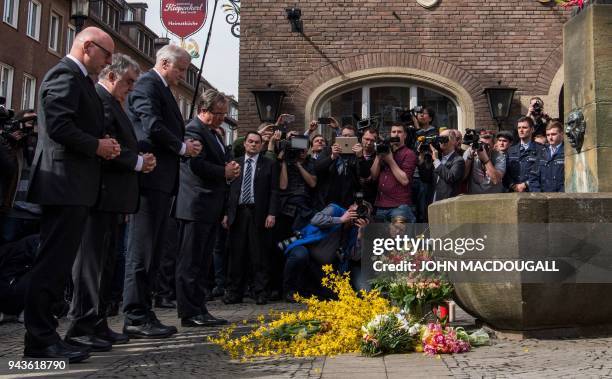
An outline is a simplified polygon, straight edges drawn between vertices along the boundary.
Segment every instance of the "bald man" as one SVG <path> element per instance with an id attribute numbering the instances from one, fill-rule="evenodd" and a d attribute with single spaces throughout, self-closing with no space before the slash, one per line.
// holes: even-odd
<path id="1" fill-rule="evenodd" d="M 24 356 L 28 358 L 57 358 L 75 362 L 89 358 L 88 348 L 78 347 L 64 343 L 56 331 L 57 322 L 52 313 L 52 306 L 63 299 L 64 288 L 70 276 L 72 266 L 79 247 L 89 210 L 97 201 L 100 182 L 101 160 L 112 160 L 120 154 L 120 147 L 116 140 L 103 137 L 104 119 L 103 106 L 97 95 L 91 76 L 97 76 L 102 69 L 111 62 L 114 44 L 110 36 L 98 28 L 87 28 L 77 35 L 69 55 L 64 58 L 46 74 L 40 87 L 39 137 L 33 164 L 28 195 L 28 201 L 40 204 L 43 210 L 40 233 L 41 240 L 36 261 L 31 272 L 31 280 L 25 301 L 25 324 L 26 330 Z"/>

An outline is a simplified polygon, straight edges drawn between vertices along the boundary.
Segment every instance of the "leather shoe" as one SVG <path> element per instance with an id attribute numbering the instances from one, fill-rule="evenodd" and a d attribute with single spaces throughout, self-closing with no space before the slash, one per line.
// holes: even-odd
<path id="1" fill-rule="evenodd" d="M 181 318 L 181 325 L 184 327 L 203 327 L 224 325 L 227 324 L 227 320 L 214 317 L 209 313 L 198 315 L 192 317 L 186 318 Z"/>
<path id="2" fill-rule="evenodd" d="M 166 298 L 157 298 L 155 301 L 155 307 L 157 308 L 161 308 L 172 309 L 176 308 L 176 302 L 177 301 Z"/>
<path id="3" fill-rule="evenodd" d="M 68 344 L 75 346 L 88 348 L 94 352 L 101 352 L 110 351 L 112 348 L 112 343 L 106 340 L 97 337 L 93 335 L 84 335 L 82 336 L 74 336 L 66 337 L 65 340 Z"/>
<path id="4" fill-rule="evenodd" d="M 150 322 L 147 322 L 141 325 L 124 325 L 123 332 L 126 335 L 130 338 L 147 338 L 156 339 L 165 338 L 169 337 L 175 333 L 170 328 Z"/>
<path id="5" fill-rule="evenodd" d="M 163 329 L 167 329 L 169 331 L 173 334 L 177 333 L 177 329 L 175 326 L 162 324 L 161 322 L 152 311 L 150 315 L 151 321 L 151 323 L 155 326 Z"/>
<path id="6" fill-rule="evenodd" d="M 261 294 L 256 296 L 256 304 L 259 305 L 263 305 L 267 304 L 267 299 L 265 295 Z"/>
<path id="7" fill-rule="evenodd" d="M 109 328 L 108 328 L 102 332 L 96 333 L 96 337 L 105 340 L 109 342 L 113 345 L 125 344 L 125 343 L 129 342 L 129 338 L 127 335 L 120 333 L 115 332 Z"/>
<path id="8" fill-rule="evenodd" d="M 68 344 L 63 341 L 58 341 L 58 342 L 44 348 L 24 348 L 24 358 L 37 358 L 60 359 L 67 359 L 69 363 L 76 363 L 88 359 L 90 355 L 88 350 L 75 347 Z"/>

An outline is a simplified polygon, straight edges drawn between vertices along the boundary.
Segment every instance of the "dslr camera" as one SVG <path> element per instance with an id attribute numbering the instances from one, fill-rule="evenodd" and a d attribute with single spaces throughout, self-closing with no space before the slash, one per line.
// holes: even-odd
<path id="1" fill-rule="evenodd" d="M 376 154 L 387 154 L 391 152 L 391 145 L 395 143 L 399 143 L 401 138 L 397 137 L 388 137 L 384 139 L 379 139 L 379 141 L 375 142 L 375 148 Z"/>
<path id="2" fill-rule="evenodd" d="M 355 203 L 357 204 L 357 208 L 356 210 L 358 219 L 360 219 L 367 220 L 370 216 L 369 212 L 369 208 L 364 204 L 364 196 L 363 192 L 356 192 L 354 198 L 355 196 Z"/>
<path id="3" fill-rule="evenodd" d="M 463 145 L 468 145 L 475 151 L 489 150 L 489 144 L 480 142 L 480 135 L 479 131 L 472 129 L 467 128 L 463 140 Z"/>
<path id="4" fill-rule="evenodd" d="M 4 97 L 0 97 L 0 136 L 10 141 L 12 139 L 11 134 L 15 132 L 20 131 L 26 136 L 34 133 L 34 128 L 26 126 L 28 122 L 36 123 L 37 119 L 37 115 L 16 119 L 14 110 L 5 108 L 6 99 Z"/>

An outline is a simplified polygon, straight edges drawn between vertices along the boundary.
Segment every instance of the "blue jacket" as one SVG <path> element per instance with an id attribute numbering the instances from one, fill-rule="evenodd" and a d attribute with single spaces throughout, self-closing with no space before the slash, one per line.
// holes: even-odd
<path id="1" fill-rule="evenodd" d="M 504 186 L 510 189 L 514 185 L 526 182 L 528 182 L 530 173 L 534 168 L 538 160 L 538 155 L 544 148 L 544 146 L 533 141 L 531 141 L 526 150 L 522 152 L 520 151 L 521 145 L 520 143 L 514 145 L 509 148 L 507 155 L 507 161 L 506 172 L 504 178 Z M 530 188 L 528 191 L 532 191 Z"/>
<path id="2" fill-rule="evenodd" d="M 558 148 L 554 156 L 550 156 L 550 148 L 547 144 L 544 149 L 540 150 L 537 163 L 532 170 L 529 177 L 529 187 L 531 192 L 564 192 L 564 143 L 561 143 Z"/>

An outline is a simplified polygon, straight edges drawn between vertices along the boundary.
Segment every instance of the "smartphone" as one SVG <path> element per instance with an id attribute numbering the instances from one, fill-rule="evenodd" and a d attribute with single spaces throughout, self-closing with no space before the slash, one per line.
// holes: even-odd
<path id="1" fill-rule="evenodd" d="M 283 118 L 284 123 L 293 123 L 295 120 L 295 115 L 291 114 L 285 114 Z"/>
<path id="2" fill-rule="evenodd" d="M 352 150 L 353 146 L 357 144 L 358 142 L 358 138 L 356 137 L 336 137 L 335 141 L 341 148 L 342 149 L 341 154 L 355 154 Z"/>
<path id="3" fill-rule="evenodd" d="M 290 140 L 290 147 L 293 149 L 298 149 L 303 150 L 308 149 L 309 145 L 309 138 L 306 136 L 294 135 Z"/>
<path id="4" fill-rule="evenodd" d="M 332 123 L 332 119 L 328 117 L 320 117 L 318 120 L 318 124 L 324 125 L 328 125 Z"/>

